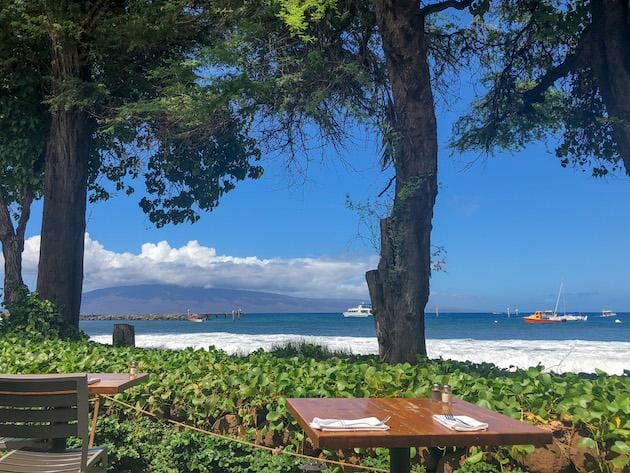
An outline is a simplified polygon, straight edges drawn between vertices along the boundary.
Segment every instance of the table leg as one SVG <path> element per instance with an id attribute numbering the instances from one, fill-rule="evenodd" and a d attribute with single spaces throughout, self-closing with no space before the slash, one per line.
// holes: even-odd
<path id="1" fill-rule="evenodd" d="M 390 473 L 410 473 L 410 448 L 390 448 Z"/>
<path id="2" fill-rule="evenodd" d="M 53 452 L 63 452 L 66 450 L 67 444 L 67 439 L 65 438 L 53 438 L 55 439 L 51 439 L 51 443 L 50 450 Z"/>
<path id="3" fill-rule="evenodd" d="M 89 439 L 88 446 L 89 448 L 93 447 L 98 417 L 100 406 L 100 402 L 101 398 L 100 395 L 96 395 L 96 400 L 93 407 L 93 411 L 91 424 L 91 428 L 89 434 Z"/>

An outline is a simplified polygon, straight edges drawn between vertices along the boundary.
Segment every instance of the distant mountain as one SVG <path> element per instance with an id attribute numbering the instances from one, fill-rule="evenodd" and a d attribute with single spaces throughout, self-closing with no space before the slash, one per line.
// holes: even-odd
<path id="1" fill-rule="evenodd" d="M 187 309 L 200 313 L 225 313 L 239 308 L 248 313 L 307 313 L 340 312 L 362 301 L 357 300 L 300 298 L 265 292 L 215 288 L 183 287 L 174 285 L 154 284 L 123 286 L 94 290 L 83 294 L 81 313 L 86 315 L 90 314 L 109 315 L 132 315 L 184 313 Z"/>

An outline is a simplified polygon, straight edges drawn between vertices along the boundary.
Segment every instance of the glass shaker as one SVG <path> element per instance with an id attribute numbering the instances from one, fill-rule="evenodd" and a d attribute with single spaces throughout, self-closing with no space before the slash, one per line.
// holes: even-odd
<path id="1" fill-rule="evenodd" d="M 450 404 L 452 401 L 452 391 L 450 385 L 446 384 L 442 386 L 441 397 L 441 402 L 446 404 Z"/>
<path id="2" fill-rule="evenodd" d="M 441 400 L 441 385 L 439 384 L 433 384 L 432 390 L 432 394 L 431 398 L 433 402 L 440 402 Z"/>

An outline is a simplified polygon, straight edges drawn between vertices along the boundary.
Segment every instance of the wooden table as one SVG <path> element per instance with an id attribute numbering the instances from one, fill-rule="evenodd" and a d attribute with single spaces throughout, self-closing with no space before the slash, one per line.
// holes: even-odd
<path id="1" fill-rule="evenodd" d="M 89 447 L 93 447 L 96 427 L 100 407 L 101 395 L 112 395 L 124 392 L 126 390 L 147 381 L 149 377 L 147 373 L 139 373 L 135 378 L 131 378 L 128 373 L 88 373 L 88 382 L 92 379 L 98 379 L 100 380 L 87 386 L 90 394 L 95 396 L 95 403 L 93 407 L 91 426 L 89 437 Z"/>
<path id="2" fill-rule="evenodd" d="M 432 419 L 432 415 L 442 413 L 442 405 L 425 398 L 343 398 L 339 399 L 323 398 L 307 398 L 303 399 L 287 399 L 287 408 L 310 438 L 315 448 L 326 449 L 336 449 L 381 447 L 390 448 L 390 472 L 395 473 L 408 473 L 410 469 L 410 447 L 447 447 L 496 446 L 526 444 L 542 445 L 551 443 L 552 438 L 551 433 L 528 424 L 458 399 L 453 400 L 452 409 L 453 415 L 467 415 L 490 425 L 486 431 L 472 432 L 455 432 L 443 426 Z M 368 417 L 383 419 L 388 416 L 392 417 L 387 423 L 391 428 L 387 431 L 325 432 L 311 428 L 309 424 L 314 417 L 327 418 L 354 419 Z"/>

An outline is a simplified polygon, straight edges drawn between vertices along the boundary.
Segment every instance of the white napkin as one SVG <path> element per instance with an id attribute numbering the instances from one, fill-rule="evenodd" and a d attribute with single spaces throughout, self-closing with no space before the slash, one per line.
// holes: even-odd
<path id="1" fill-rule="evenodd" d="M 468 416 L 453 416 L 455 420 L 449 420 L 443 415 L 433 415 L 433 419 L 448 428 L 452 430 L 466 432 L 480 431 L 487 430 L 488 424 L 479 421 Z"/>
<path id="2" fill-rule="evenodd" d="M 324 431 L 384 431 L 389 430 L 390 427 L 375 417 L 371 417 L 358 419 L 323 419 L 315 417 L 310 424 L 312 428 Z"/>

